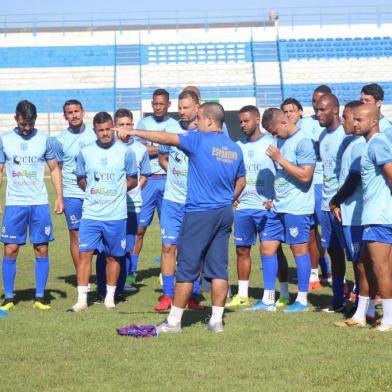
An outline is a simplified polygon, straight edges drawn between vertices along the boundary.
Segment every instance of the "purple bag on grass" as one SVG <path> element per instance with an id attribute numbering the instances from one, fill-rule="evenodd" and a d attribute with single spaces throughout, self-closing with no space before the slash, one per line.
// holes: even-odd
<path id="1" fill-rule="evenodd" d="M 119 328 L 116 329 L 117 333 L 122 336 L 132 336 L 137 338 L 158 336 L 158 334 L 155 326 L 153 325 L 136 325 L 132 324 L 127 326 Z"/>

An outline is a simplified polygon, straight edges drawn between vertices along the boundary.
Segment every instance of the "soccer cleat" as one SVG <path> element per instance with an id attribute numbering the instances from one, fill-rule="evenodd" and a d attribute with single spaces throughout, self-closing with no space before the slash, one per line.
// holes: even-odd
<path id="1" fill-rule="evenodd" d="M 133 292 L 137 291 L 137 288 L 131 284 L 127 283 L 124 286 L 124 291 L 127 292 Z"/>
<path id="2" fill-rule="evenodd" d="M 207 330 L 210 332 L 217 333 L 224 332 L 223 321 L 215 322 L 216 323 L 211 323 L 211 321 L 209 321 L 207 326 Z"/>
<path id="3" fill-rule="evenodd" d="M 45 305 L 44 299 L 40 297 L 36 297 L 34 301 L 33 306 L 34 309 L 43 310 L 45 311 L 50 309 L 50 306 L 46 304 Z"/>
<path id="4" fill-rule="evenodd" d="M 310 306 L 301 304 L 299 301 L 295 301 L 294 303 L 290 305 L 285 309 L 283 311 L 286 313 L 305 312 L 309 311 L 309 307 Z"/>
<path id="5" fill-rule="evenodd" d="M 193 310 L 202 310 L 203 308 L 203 307 L 198 300 L 194 299 L 195 298 L 190 298 L 187 305 L 188 309 Z"/>
<path id="6" fill-rule="evenodd" d="M 322 289 L 323 287 L 320 282 L 320 280 L 316 280 L 318 281 L 309 282 L 309 291 Z"/>
<path id="7" fill-rule="evenodd" d="M 4 317 L 8 316 L 8 312 L 3 310 L 0 310 L 0 318 L 3 317 Z"/>
<path id="8" fill-rule="evenodd" d="M 289 305 L 289 297 L 281 296 L 280 296 L 278 300 L 275 303 L 276 307 L 279 308 L 284 307 Z"/>
<path id="9" fill-rule="evenodd" d="M 322 276 L 320 280 L 322 282 L 320 283 L 328 284 L 332 284 L 332 277 L 330 273 L 328 273 L 327 276 Z"/>
<path id="10" fill-rule="evenodd" d="M 126 283 L 130 285 L 131 285 L 135 284 L 137 275 L 136 273 L 132 273 L 128 275 L 126 279 Z"/>
<path id="11" fill-rule="evenodd" d="M 98 294 L 96 298 L 94 299 L 93 303 L 96 304 L 103 304 L 104 302 L 104 296 L 99 294 Z"/>
<path id="12" fill-rule="evenodd" d="M 370 331 L 375 332 L 387 332 L 392 331 L 392 325 L 390 324 L 383 324 L 382 322 L 378 322 L 376 325 L 371 328 L 370 327 Z"/>
<path id="13" fill-rule="evenodd" d="M 165 320 L 158 324 L 156 327 L 157 334 L 164 333 L 176 333 L 181 332 L 181 322 L 180 322 L 176 324 L 169 324 L 166 318 Z"/>
<path id="14" fill-rule="evenodd" d="M 342 328 L 348 327 L 359 328 L 366 328 L 367 326 L 367 324 L 365 320 L 361 321 L 355 320 L 351 318 L 345 320 L 336 322 L 333 324 L 337 327 Z"/>
<path id="15" fill-rule="evenodd" d="M 249 298 L 240 296 L 241 295 L 237 294 L 233 296 L 233 297 L 225 306 L 226 308 L 240 306 L 250 306 L 250 303 Z"/>
<path id="16" fill-rule="evenodd" d="M 166 311 L 170 309 L 172 304 L 173 298 L 172 298 L 168 296 L 164 295 L 160 297 L 159 302 L 158 304 L 154 306 L 154 310 L 157 311 L 161 312 L 162 311 Z"/>
<path id="17" fill-rule="evenodd" d="M 376 312 L 374 317 L 369 315 L 366 315 L 366 319 L 367 323 L 370 323 L 368 324 L 372 325 L 376 324 L 379 319 L 379 316 Z"/>
<path id="18" fill-rule="evenodd" d="M 271 304 L 266 304 L 261 300 L 259 300 L 252 306 L 244 309 L 244 311 L 261 311 L 274 312 L 276 311 L 276 307 L 275 303 Z"/>
<path id="19" fill-rule="evenodd" d="M 316 312 L 333 313 L 343 313 L 346 311 L 346 307 L 345 303 L 337 305 L 336 305 L 332 303 L 328 306 L 324 307 L 319 307 L 315 309 Z"/>
<path id="20" fill-rule="evenodd" d="M 8 311 L 14 308 L 15 306 L 13 298 L 5 298 L 2 305 L 0 306 L 0 310 L 7 311 Z"/>
<path id="21" fill-rule="evenodd" d="M 78 302 L 70 308 L 66 310 L 67 312 L 71 313 L 75 313 L 83 311 L 87 309 L 88 307 L 87 303 L 80 303 Z"/>
<path id="22" fill-rule="evenodd" d="M 104 305 L 107 310 L 111 310 L 115 309 L 116 306 L 113 300 L 108 298 L 105 298 L 104 303 Z"/>

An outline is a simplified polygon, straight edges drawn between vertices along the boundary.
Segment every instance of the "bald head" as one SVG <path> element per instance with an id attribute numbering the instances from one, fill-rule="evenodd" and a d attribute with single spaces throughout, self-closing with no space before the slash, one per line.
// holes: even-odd
<path id="1" fill-rule="evenodd" d="M 368 139 L 375 133 L 379 131 L 379 123 L 380 111 L 378 107 L 372 103 L 367 103 L 355 108 L 353 112 L 354 130 L 354 135 L 361 135 Z"/>
<path id="2" fill-rule="evenodd" d="M 325 127 L 329 130 L 335 129 L 340 124 L 339 115 L 339 103 L 338 99 L 335 95 L 331 94 L 325 94 L 320 97 L 317 101 L 315 105 L 315 113 L 318 119 L 321 126 Z"/>
<path id="3" fill-rule="evenodd" d="M 218 103 L 210 102 L 202 104 L 199 108 L 197 116 L 197 125 L 199 130 L 204 132 L 215 131 L 221 131 L 224 120 L 224 110 L 222 106 Z"/>
<path id="4" fill-rule="evenodd" d="M 281 139 L 285 139 L 295 132 L 297 128 L 295 124 L 286 117 L 283 111 L 277 108 L 268 108 L 263 114 L 262 121 L 262 125 L 264 129 L 265 129 L 274 136 Z"/>

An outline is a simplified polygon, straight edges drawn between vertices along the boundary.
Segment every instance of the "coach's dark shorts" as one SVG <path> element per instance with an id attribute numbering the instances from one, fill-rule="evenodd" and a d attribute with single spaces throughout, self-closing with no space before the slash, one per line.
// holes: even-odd
<path id="1" fill-rule="evenodd" d="M 176 280 L 179 282 L 194 282 L 198 277 L 201 271 L 204 271 L 204 276 L 208 279 L 228 279 L 228 247 L 230 234 L 233 221 L 233 215 L 232 206 L 227 206 L 222 208 L 200 212 L 185 212 L 183 222 L 181 226 L 180 231 L 177 248 L 177 265 Z"/>

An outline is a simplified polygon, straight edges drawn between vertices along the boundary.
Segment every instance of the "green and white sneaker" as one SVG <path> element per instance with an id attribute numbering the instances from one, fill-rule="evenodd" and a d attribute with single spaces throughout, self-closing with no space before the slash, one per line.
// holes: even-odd
<path id="1" fill-rule="evenodd" d="M 289 297 L 281 296 L 280 296 L 278 300 L 276 302 L 276 304 L 275 302 L 277 308 L 281 308 L 289 305 Z"/>

